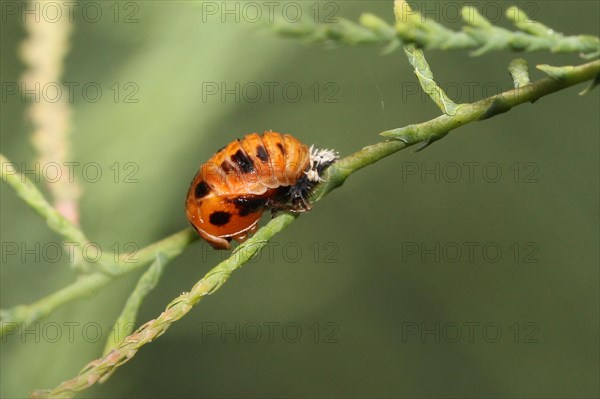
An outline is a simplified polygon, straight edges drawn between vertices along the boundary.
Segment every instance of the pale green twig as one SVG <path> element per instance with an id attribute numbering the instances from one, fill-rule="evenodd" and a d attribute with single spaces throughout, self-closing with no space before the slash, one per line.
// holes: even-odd
<path id="1" fill-rule="evenodd" d="M 556 80 L 560 80 L 568 78 L 573 70 L 574 66 L 564 66 L 558 67 L 545 64 L 540 64 L 535 67 L 550 76 Z"/>
<path id="2" fill-rule="evenodd" d="M 60 235 L 65 239 L 65 243 L 73 244 L 76 249 L 77 260 L 86 260 L 81 251 L 89 241 L 83 232 L 75 225 L 53 207 L 44 197 L 33 183 L 27 177 L 16 170 L 16 164 L 8 160 L 4 155 L 0 154 L 0 175 L 3 183 L 6 183 L 14 189 L 18 196 L 24 200 L 30 207 L 46 220 L 49 227 Z M 93 264 L 94 268 L 101 272 L 114 275 L 122 274 L 123 268 L 136 268 L 135 265 L 126 262 L 123 258 L 128 255 L 118 254 L 116 263 L 113 257 L 102 255 L 101 259 Z"/>
<path id="3" fill-rule="evenodd" d="M 557 80 L 569 79 L 574 67 L 572 66 L 566 66 L 558 67 L 545 64 L 536 65 L 536 68 L 547 74 Z M 600 84 L 600 73 L 595 76 L 595 77 L 591 83 L 584 90 L 579 93 L 580 95 L 584 95 L 588 93 Z"/>
<path id="4" fill-rule="evenodd" d="M 185 229 L 177 233 L 144 248 L 134 255 L 133 259 L 126 259 L 128 254 L 118 254 L 116 260 L 103 256 L 100 262 L 93 264 L 99 270 L 80 277 L 70 285 L 30 304 L 0 310 L 0 336 L 15 332 L 25 324 L 32 323 L 45 317 L 59 307 L 74 300 L 90 296 L 96 293 L 115 278 L 141 268 L 153 260 L 157 252 L 162 252 L 168 260 L 179 255 L 186 245 L 198 239 L 196 234 L 190 229 Z M 36 187 L 26 176 L 19 173 L 15 168 L 15 164 L 0 154 L 0 170 L 2 181 L 12 187 L 18 196 L 47 221 L 50 228 L 64 237 L 66 242 L 77 243 L 80 250 L 88 241 L 83 232 L 60 214 L 48 203 Z"/>
<path id="5" fill-rule="evenodd" d="M 465 123 L 490 118 L 508 110 L 512 107 L 527 102 L 532 102 L 544 96 L 562 89 L 593 79 L 600 71 L 600 60 L 572 68 L 563 79 L 546 78 L 519 89 L 512 90 L 474 103 L 461 105 L 456 116 L 443 115 L 427 122 L 407 128 L 390 130 L 381 134 L 396 138 L 366 147 L 359 151 L 338 161 L 324 172 L 325 181 L 316 188 L 311 199 L 316 202 L 329 192 L 342 185 L 348 176 L 362 168 L 421 141 L 428 141 L 453 128 L 462 125 L 460 118 L 467 118 Z M 159 316 L 140 327 L 107 355 L 92 362 L 85 366 L 79 375 L 51 390 L 37 390 L 32 396 L 38 398 L 45 397 L 62 398 L 71 397 L 80 391 L 88 388 L 97 382 L 103 382 L 119 367 L 133 357 L 141 347 L 162 335 L 172 324 L 187 314 L 203 297 L 216 291 L 227 281 L 233 271 L 239 268 L 265 246 L 268 240 L 286 227 L 294 220 L 295 216 L 288 214 L 282 214 L 271 221 L 246 242 L 234 250 L 232 256 L 215 267 L 193 286 L 189 293 L 185 293 L 174 299 Z"/>
<path id="6" fill-rule="evenodd" d="M 385 35 L 383 31 L 379 32 L 375 30 L 369 29 L 348 20 L 340 18 L 337 24 L 317 24 L 311 20 L 305 19 L 300 22 L 291 24 L 280 19 L 277 20 L 272 24 L 265 25 L 280 35 L 290 37 L 302 37 L 311 41 L 328 43 L 331 44 L 340 43 L 352 45 L 359 44 L 372 44 L 396 40 L 393 36 Z"/>
<path id="7" fill-rule="evenodd" d="M 459 112 L 454 116 L 443 115 L 423 123 L 390 130 L 380 133 L 384 136 L 396 139 L 368 146 L 357 152 L 340 160 L 327 169 L 324 176 L 325 181 L 316 188 L 313 194 L 313 200 L 318 200 L 334 189 L 342 185 L 349 175 L 364 167 L 407 147 L 419 143 L 431 141 L 444 136 L 451 130 L 472 121 L 486 119 L 507 111 L 514 106 L 527 102 L 533 102 L 544 96 L 577 84 L 591 80 L 600 72 L 600 60 L 574 67 L 562 80 L 546 78 L 531 83 L 523 88 L 511 90 L 482 100 L 472 104 L 464 104 L 459 107 Z M 468 121 L 462 121 L 463 116 L 468 118 Z"/>
<path id="8" fill-rule="evenodd" d="M 404 50 L 410 63 L 413 67 L 416 75 L 424 92 L 428 95 L 445 114 L 450 115 L 454 114 L 457 106 L 438 85 L 435 81 L 431 70 L 422 50 L 417 48 L 414 44 L 410 43 L 404 46 Z M 397 22 L 397 26 L 404 24 L 407 20 L 406 15 L 412 11 L 408 4 L 403 0 L 395 0 L 394 5 L 394 10 Z"/>
<path id="9" fill-rule="evenodd" d="M 227 281 L 233 271 L 240 267 L 249 260 L 266 245 L 269 239 L 289 225 L 296 217 L 289 214 L 283 214 L 271 220 L 252 237 L 235 249 L 230 257 L 212 269 L 187 292 L 174 299 L 157 318 L 146 323 L 140 327 L 104 357 L 96 360 L 86 365 L 78 376 L 63 383 L 53 390 L 39 390 L 32 393 L 33 398 L 49 397 L 54 398 L 64 398 L 71 397 L 77 392 L 88 388 L 98 381 L 103 382 L 121 365 L 130 360 L 142 346 L 161 336 L 172 324 L 187 314 L 203 297 L 216 291 Z"/>
<path id="10" fill-rule="evenodd" d="M 99 272 L 80 276 L 76 282 L 40 300 L 28 305 L 21 305 L 0 311 L 1 318 L 0 329 L 0 335 L 4 336 L 16 333 L 23 325 L 32 323 L 46 316 L 54 310 L 64 304 L 71 301 L 75 298 L 85 297 L 93 294 L 112 280 L 110 276 Z"/>
<path id="11" fill-rule="evenodd" d="M 571 51 L 579 46 L 585 58 L 594 58 L 600 56 L 600 41 L 597 37 L 585 35 L 566 37 L 561 33 L 556 31 L 537 21 L 531 20 L 524 11 L 515 6 L 512 6 L 507 9 L 506 14 L 507 18 L 513 22 L 516 27 L 529 34 L 537 37 L 541 40 L 536 47 L 541 49 L 548 48 L 553 52 L 567 52 Z"/>
<path id="12" fill-rule="evenodd" d="M 46 220 L 49 227 L 62 236 L 69 242 L 73 242 L 79 244 L 81 248 L 88 241 L 82 231 L 62 215 L 50 204 L 46 200 L 40 192 L 30 180 L 16 170 L 16 164 L 8 160 L 4 155 L 0 154 L 0 172 L 3 183 L 7 183 L 14 189 L 18 196 L 24 200 L 30 207 Z"/>
<path id="13" fill-rule="evenodd" d="M 399 139 L 408 144 L 415 144 L 421 142 L 428 142 L 436 140 L 442 137 L 452 130 L 470 122 L 487 119 L 501 113 L 507 112 L 515 106 L 527 102 L 533 102 L 546 95 L 579 83 L 594 79 L 600 71 L 600 61 L 595 61 L 575 67 L 569 67 L 565 69 L 556 68 L 555 71 L 560 69 L 560 74 L 556 73 L 551 77 L 530 83 L 522 87 L 493 96 L 471 104 L 463 104 L 458 107 L 455 116 L 443 115 L 431 121 L 390 130 L 380 134 L 386 137 Z"/>
<path id="14" fill-rule="evenodd" d="M 475 49 L 471 55 L 481 55 L 491 51 L 507 50 L 532 52 L 542 50 L 557 53 L 579 53 L 585 58 L 591 59 L 600 56 L 600 38 L 590 35 L 566 36 L 529 19 L 524 11 L 512 6 L 507 11 L 507 18 L 515 23 L 518 30 L 514 32 L 491 24 L 473 7 L 464 7 L 462 11 L 463 18 L 468 25 L 460 31 L 453 31 L 430 19 L 425 20 L 417 11 L 406 9 L 403 18 L 393 26 L 376 16 L 366 13 L 359 18 L 359 24 L 339 18 L 339 24 L 318 24 L 308 21 L 294 24 L 279 22 L 275 25 L 275 31 L 285 36 L 302 38 L 311 41 L 329 44 L 373 44 L 384 45 L 387 52 L 396 48 L 401 44 L 415 44 L 418 48 L 447 50 L 466 49 Z"/>
<path id="15" fill-rule="evenodd" d="M 24 324 L 32 323 L 46 316 L 61 306 L 75 300 L 93 295 L 117 277 L 121 276 L 143 267 L 154 259 L 157 253 L 163 253 L 167 261 L 179 255 L 188 245 L 198 239 L 197 235 L 190 227 L 148 246 L 139 251 L 136 255 L 136 263 L 120 263 L 117 274 L 109 274 L 98 272 L 80 276 L 74 283 L 60 290 L 40 299 L 33 303 L 25 305 L 20 305 L 0 311 L 1 320 L 0 327 L 0 336 L 15 332 Z"/>
<path id="16" fill-rule="evenodd" d="M 528 66 L 527 61 L 521 58 L 519 58 L 512 61 L 509 65 L 509 71 L 513 80 L 514 86 L 516 88 L 522 87 L 530 83 L 530 80 L 528 70 Z"/>
<path id="17" fill-rule="evenodd" d="M 121 313 L 114 324 L 114 331 L 107 340 L 104 351 L 104 355 L 108 353 L 122 342 L 124 338 L 132 332 L 137 317 L 137 313 L 144 299 L 156 286 L 162 274 L 167 263 L 167 259 L 160 251 L 156 256 L 155 260 L 139 279 L 137 284 L 127 300 Z"/>

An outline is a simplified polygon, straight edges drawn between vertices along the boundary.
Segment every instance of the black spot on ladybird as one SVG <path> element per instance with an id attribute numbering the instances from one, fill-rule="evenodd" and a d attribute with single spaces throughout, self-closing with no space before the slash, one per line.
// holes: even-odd
<path id="1" fill-rule="evenodd" d="M 250 173 L 255 171 L 254 164 L 244 151 L 240 149 L 230 158 L 240 167 L 242 173 Z"/>
<path id="2" fill-rule="evenodd" d="M 212 213 L 209 217 L 210 223 L 216 226 L 222 226 L 228 223 L 231 218 L 232 215 L 230 213 L 221 211 L 217 211 Z"/>
<path id="3" fill-rule="evenodd" d="M 256 148 L 257 153 L 257 157 L 263 162 L 265 163 L 268 162 L 269 157 L 264 146 L 260 145 Z"/>
<path id="4" fill-rule="evenodd" d="M 246 216 L 250 214 L 258 211 L 264 207 L 267 201 L 267 198 L 238 197 L 232 201 L 238 211 L 240 216 Z"/>
<path id="5" fill-rule="evenodd" d="M 200 181 L 196 186 L 194 190 L 195 198 L 198 199 L 205 197 L 210 192 L 210 188 L 204 181 Z"/>
<path id="6" fill-rule="evenodd" d="M 226 173 L 227 173 L 231 172 L 234 168 L 232 164 L 227 161 L 223 161 L 220 166 L 221 166 L 222 170 Z"/>

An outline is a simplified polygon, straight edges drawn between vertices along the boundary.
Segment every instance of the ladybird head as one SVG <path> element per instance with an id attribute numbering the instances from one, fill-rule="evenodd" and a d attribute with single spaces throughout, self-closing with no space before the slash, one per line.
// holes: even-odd
<path id="1" fill-rule="evenodd" d="M 323 181 L 321 175 L 323 171 L 337 160 L 339 156 L 334 150 L 324 149 L 317 149 L 312 146 L 310 148 L 310 158 L 309 165 L 308 169 L 304 172 L 308 179 L 313 182 L 318 182 Z"/>
<path id="2" fill-rule="evenodd" d="M 310 204 L 307 199 L 311 192 L 318 183 L 323 181 L 322 175 L 325 169 L 335 162 L 339 156 L 334 150 L 322 149 L 317 149 L 311 146 L 309 163 L 303 174 L 294 185 L 287 187 L 283 187 L 275 201 L 276 207 L 293 211 L 300 212 L 310 210 Z M 291 204 L 286 207 L 285 203 Z"/>

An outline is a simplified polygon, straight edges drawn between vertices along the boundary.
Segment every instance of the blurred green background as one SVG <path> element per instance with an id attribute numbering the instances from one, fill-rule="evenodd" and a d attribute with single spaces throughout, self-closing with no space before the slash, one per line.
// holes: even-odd
<path id="1" fill-rule="evenodd" d="M 280 234 L 261 257 L 240 269 L 216 295 L 207 298 L 156 342 L 146 346 L 107 382 L 80 395 L 91 397 L 599 397 L 598 243 L 599 91 L 580 97 L 582 85 L 516 108 L 507 114 L 460 129 L 421 153 L 404 151 L 361 171 Z M 133 242 L 142 247 L 188 226 L 182 207 L 188 185 L 200 164 L 227 142 L 246 133 L 271 129 L 291 133 L 306 143 L 338 150 L 343 156 L 380 140 L 377 132 L 437 117 L 437 108 L 418 93 L 414 74 L 401 51 L 382 56 L 378 47 L 341 47 L 334 50 L 280 37 L 256 23 L 243 23 L 252 15 L 223 15 L 224 7 L 236 7 L 235 2 L 213 2 L 217 15 L 200 2 L 120 2 L 117 23 L 112 2 L 95 2 L 104 13 L 96 24 L 77 17 L 66 63 L 64 81 L 100 84 L 104 96 L 92 104 L 77 93 L 73 103 L 73 160 L 101 164 L 104 177 L 94 184 L 77 177 L 85 192 L 81 200 L 82 226 L 89 237 L 104 248 Z M 30 330 L 4 338 L 1 347 L 1 397 L 25 397 L 32 389 L 53 387 L 76 374 L 83 365 L 100 354 L 111 325 L 140 274 L 135 273 L 112 283 L 96 296 L 68 304 Z M 438 81 L 457 102 L 473 101 L 512 86 L 506 67 L 516 54 L 501 52 L 472 59 L 466 51 L 448 52 L 432 51 L 426 54 Z M 32 302 L 74 281 L 68 263 L 3 256 L 1 308 Z M 197 241 L 172 263 L 139 312 L 140 323 L 156 317 L 171 299 L 188 289 L 224 255 Z M 568 34 L 599 34 L 599 3 L 594 1 L 517 2 L 543 23 Z M 61 241 L 36 214 L 2 183 L 2 241 L 34 245 Z M 27 104 L 14 95 L 1 102 L 2 153 L 13 161 L 30 163 L 37 159 L 29 140 L 31 128 L 24 115 Z M 1 81 L 17 82 L 24 68 L 17 51 L 26 34 L 19 18 L 4 14 L 1 29 Z M 391 1 L 350 1 L 346 2 L 297 2 L 311 18 L 330 15 L 356 20 L 361 12 L 372 12 L 392 22 Z M 456 28 L 456 10 L 460 2 L 416 2 L 438 21 Z M 584 62 L 575 54 L 557 55 L 542 52 L 520 55 L 533 64 L 570 65 Z M 498 25 L 510 25 L 496 13 L 514 3 L 481 1 L 474 4 Z M 240 84 L 240 98 L 207 94 L 206 86 L 235 85 Z M 137 164 L 136 183 L 124 183 L 126 162 Z M 61 326 L 62 337 L 55 343 L 46 338 L 52 323 Z M 135 84 L 137 103 L 124 102 L 128 83 Z M 123 175 L 116 184 L 110 166 L 119 161 Z M 302 88 L 296 102 L 293 90 L 283 92 L 284 85 Z M 101 326 L 103 335 L 95 340 L 95 328 L 84 331 L 85 326 Z M 121 91 L 116 103 L 110 88 L 116 82 Z M 274 14 L 280 16 L 285 3 L 275 2 Z M 76 323 L 72 341 L 65 323 Z M 255 84 L 265 89 L 255 102 Z M 268 98 L 267 85 L 275 85 L 273 99 Z M 532 70 L 534 80 L 544 75 Z"/>

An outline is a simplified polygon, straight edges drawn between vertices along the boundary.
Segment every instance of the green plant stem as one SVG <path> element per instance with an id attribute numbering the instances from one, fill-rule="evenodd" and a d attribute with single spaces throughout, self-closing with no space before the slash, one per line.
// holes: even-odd
<path id="1" fill-rule="evenodd" d="M 40 300 L 28 305 L 21 305 L 8 309 L 2 311 L 2 321 L 0 324 L 0 331 L 2 336 L 8 336 L 16 333 L 25 324 L 32 323 L 46 316 L 54 310 L 64 304 L 71 301 L 76 298 L 80 298 L 96 292 L 112 280 L 109 275 L 101 273 L 95 273 L 87 275 L 81 276 L 76 282 Z"/>
<path id="2" fill-rule="evenodd" d="M 518 30 L 512 31 L 491 24 L 473 7 L 465 7 L 460 11 L 466 24 L 459 32 L 449 29 L 431 19 L 426 19 L 417 11 L 413 11 L 404 0 L 398 9 L 405 15 L 393 26 L 375 15 L 367 13 L 361 15 L 358 23 L 340 18 L 338 24 L 318 23 L 306 20 L 294 24 L 278 22 L 269 25 L 275 32 L 288 37 L 303 38 L 310 41 L 328 44 L 369 45 L 385 45 L 385 52 L 391 52 L 401 45 L 413 44 L 419 48 L 427 50 L 435 49 L 444 50 L 473 49 L 472 55 L 479 56 L 491 51 L 511 50 L 520 52 L 547 51 L 555 53 L 578 53 L 587 59 L 597 58 L 600 54 L 600 37 L 589 35 L 566 36 L 528 18 L 525 12 L 515 7 L 510 7 L 506 13 L 506 17 L 515 24 Z"/>
<path id="3" fill-rule="evenodd" d="M 0 175 L 3 183 L 7 183 L 16 193 L 23 200 L 37 213 L 44 218 L 51 229 L 65 238 L 65 244 L 73 244 L 76 249 L 76 257 L 74 262 L 82 266 L 85 258 L 82 254 L 82 250 L 89 241 L 81 229 L 70 221 L 53 207 L 44 197 L 35 185 L 23 174 L 19 173 L 16 169 L 15 164 L 7 159 L 4 155 L 0 154 Z M 103 254 L 100 261 L 90 264 L 85 265 L 84 270 L 89 272 L 93 268 L 104 273 L 117 275 L 121 274 L 122 264 L 127 265 L 125 257 L 128 255 L 119 254 L 116 261 L 114 261 Z"/>
<path id="4" fill-rule="evenodd" d="M 347 177 L 364 167 L 412 145 L 438 138 L 441 133 L 469 122 L 490 118 L 504 112 L 512 107 L 525 102 L 532 102 L 546 95 L 594 78 L 600 71 L 600 61 L 595 61 L 572 68 L 561 79 L 547 78 L 534 82 L 519 89 L 508 91 L 472 104 L 462 105 L 455 116 L 445 115 L 409 128 L 412 134 L 406 134 L 407 128 L 395 129 L 382 133 L 399 138 L 368 146 L 357 152 L 340 160 L 327 169 L 324 177 L 326 181 L 318 186 L 312 196 L 312 200 L 316 201 L 343 184 Z M 64 382 L 52 390 L 37 390 L 31 395 L 37 398 L 46 397 L 61 398 L 72 397 L 78 392 L 88 388 L 97 382 L 103 382 L 119 367 L 133 357 L 141 347 L 162 335 L 174 322 L 182 318 L 205 296 L 217 291 L 228 279 L 233 271 L 239 268 L 265 246 L 268 240 L 293 222 L 295 215 L 283 214 L 271 220 L 252 237 L 234 250 L 230 257 L 213 268 L 187 292 L 174 299 L 158 317 L 144 324 L 107 355 L 92 362 L 85 366 L 78 376 Z"/>
<path id="5" fill-rule="evenodd" d="M 467 123 L 488 118 L 507 111 L 514 106 L 527 102 L 533 102 L 549 94 L 583 82 L 593 80 L 600 72 L 600 61 L 593 61 L 573 68 L 560 79 L 550 77 L 539 80 L 517 89 L 507 91 L 471 104 L 463 104 L 459 107 L 460 111 L 454 116 L 443 115 L 426 122 L 386 131 L 380 134 L 395 139 L 368 146 L 357 152 L 340 160 L 331 166 L 325 173 L 325 182 L 319 185 L 315 190 L 312 198 L 318 200 L 334 189 L 342 185 L 349 175 L 364 167 L 407 147 L 421 142 L 425 142 L 444 135 L 451 130 Z"/>
<path id="6" fill-rule="evenodd" d="M 187 314 L 204 296 L 209 295 L 219 289 L 228 279 L 233 271 L 239 268 L 248 261 L 266 245 L 269 239 L 289 225 L 295 219 L 295 215 L 283 214 L 271 220 L 251 238 L 235 249 L 230 257 L 213 268 L 187 292 L 174 299 L 158 317 L 146 323 L 140 327 L 132 334 L 127 337 L 115 348 L 104 357 L 96 360 L 86 365 L 78 376 L 63 383 L 53 390 L 37 390 L 32 393 L 32 398 L 66 398 L 71 397 L 77 392 L 88 388 L 98 381 L 103 382 L 121 365 L 130 360 L 142 346 L 152 341 L 163 334 L 172 324 Z"/>
<path id="7" fill-rule="evenodd" d="M 349 175 L 364 167 L 411 145 L 438 137 L 463 124 L 479 119 L 488 112 L 489 116 L 524 102 L 533 101 L 553 92 L 593 79 L 600 73 L 600 61 L 595 61 L 575 67 L 566 73 L 561 79 L 547 78 L 516 89 L 480 101 L 472 104 L 462 105 L 459 114 L 452 116 L 444 115 L 424 123 L 387 131 L 381 134 L 398 139 L 374 144 L 338 161 L 325 172 L 325 181 L 316 188 L 312 196 L 312 201 L 317 201 L 334 189 L 342 185 Z M 100 272 L 82 276 L 74 283 L 29 305 L 22 305 L 1 311 L 2 321 L 0 328 L 0 334 L 13 333 L 24 323 L 29 323 L 39 320 L 64 304 L 74 300 L 95 294 L 114 278 L 138 269 L 153 260 L 157 252 L 163 252 L 168 260 L 176 257 L 191 243 L 198 239 L 192 229 L 185 229 L 177 233 L 142 249 L 137 255 L 138 263 L 122 263 L 117 274 L 110 275 Z"/>
<path id="8" fill-rule="evenodd" d="M 509 65 L 509 71 L 513 80 L 514 86 L 515 88 L 519 88 L 524 86 L 530 83 L 530 80 L 528 70 L 528 65 L 527 61 L 521 58 L 517 58 L 512 61 Z"/>
<path id="9" fill-rule="evenodd" d="M 430 121 L 383 132 L 383 136 L 402 140 L 408 144 L 415 144 L 419 142 L 432 142 L 442 137 L 452 130 L 463 125 L 474 121 L 487 119 L 501 113 L 507 112 L 514 107 L 525 102 L 533 102 L 544 96 L 585 81 L 592 80 L 600 73 L 600 60 L 574 67 L 570 67 L 562 72 L 560 77 L 554 76 L 530 83 L 522 87 L 495 95 L 471 104 L 462 104 L 458 107 L 455 115 L 442 115 Z"/>
<path id="10" fill-rule="evenodd" d="M 2 321 L 0 325 L 0 335 L 13 334 L 24 324 L 32 323 L 39 320 L 66 303 L 95 294 L 114 279 L 140 268 L 152 261 L 158 252 L 163 253 L 167 261 L 176 257 L 191 243 L 198 239 L 197 235 L 191 228 L 187 228 L 140 250 L 136 257 L 137 263 L 123 263 L 117 274 L 108 274 L 101 272 L 94 272 L 90 274 L 80 276 L 74 283 L 31 304 L 21 305 L 0 311 Z"/>
<path id="11" fill-rule="evenodd" d="M 138 311 L 144 299 L 156 286 L 162 275 L 167 263 L 166 257 L 159 251 L 155 260 L 139 279 L 137 284 L 133 291 L 128 298 L 121 313 L 114 324 L 114 334 L 110 334 L 105 346 L 104 354 L 108 353 L 122 342 L 125 337 L 133 331 Z"/>
<path id="12" fill-rule="evenodd" d="M 15 163 L 9 161 L 4 155 L 0 154 L 0 175 L 3 181 L 13 188 L 18 196 L 22 199 L 35 211 L 45 219 L 50 228 L 65 238 L 67 241 L 76 243 L 82 246 L 88 241 L 83 232 L 76 226 L 59 213 L 43 196 L 34 184 L 27 178 L 16 170 Z"/>
<path id="13" fill-rule="evenodd" d="M 414 44 L 410 43 L 404 46 L 404 50 L 411 65 L 412 65 L 421 87 L 424 91 L 440 109 L 443 112 L 448 115 L 453 115 L 456 111 L 457 104 L 454 103 L 444 91 L 435 81 L 430 67 L 422 50 Z M 407 14 L 411 14 L 412 10 L 406 1 L 402 0 L 395 0 L 394 5 L 394 11 L 397 25 L 408 24 L 408 19 Z"/>

